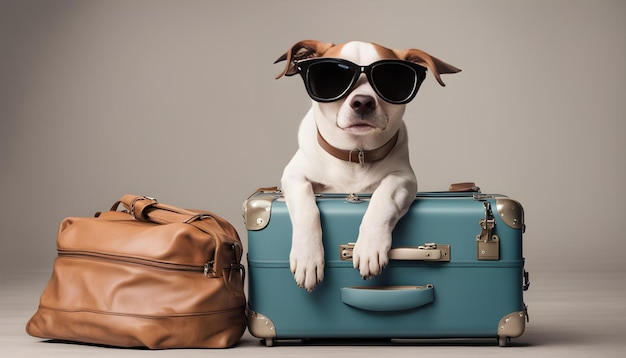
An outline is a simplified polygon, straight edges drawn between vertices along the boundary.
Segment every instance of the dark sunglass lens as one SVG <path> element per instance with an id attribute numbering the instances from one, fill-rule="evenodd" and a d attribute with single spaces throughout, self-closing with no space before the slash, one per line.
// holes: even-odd
<path id="1" fill-rule="evenodd" d="M 321 62 L 310 65 L 307 74 L 307 80 L 312 94 L 319 99 L 326 100 L 333 100 L 345 93 L 352 82 L 354 75 L 354 70 L 349 66 L 345 64 L 336 62 Z"/>
<path id="2" fill-rule="evenodd" d="M 414 93 L 414 91 L 418 85 L 418 79 L 415 70 L 406 65 L 398 63 L 385 63 L 375 66 L 372 70 L 372 82 L 381 96 L 385 99 L 392 102 L 402 102 L 410 98 Z"/>

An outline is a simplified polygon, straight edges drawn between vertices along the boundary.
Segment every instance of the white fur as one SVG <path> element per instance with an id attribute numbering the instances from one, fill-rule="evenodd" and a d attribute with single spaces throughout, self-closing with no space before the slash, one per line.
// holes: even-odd
<path id="1" fill-rule="evenodd" d="M 314 192 L 373 193 L 370 203 L 361 223 L 353 255 L 354 267 L 359 270 L 362 277 L 367 278 L 379 274 L 388 262 L 388 252 L 391 246 L 391 233 L 398 220 L 406 213 L 417 192 L 417 182 L 409 161 L 407 132 L 403 119 L 405 105 L 393 105 L 379 99 L 363 74 L 358 83 L 346 99 L 329 103 L 312 102 L 312 106 L 301 122 L 299 130 L 299 148 L 284 170 L 281 182 L 293 227 L 292 246 L 290 256 L 290 268 L 298 285 L 310 291 L 324 279 L 324 253 L 319 213 L 314 196 Z M 339 160 L 326 153 L 318 144 L 316 134 L 318 129 L 324 138 L 335 147 L 349 150 L 359 148 L 374 149 L 383 145 L 399 131 L 398 143 L 385 158 L 377 162 L 361 164 Z M 345 45 L 341 51 L 341 57 L 361 65 L 368 65 L 380 58 L 372 43 L 352 42 Z M 349 105 L 356 96 L 368 96 L 374 99 L 376 107 L 374 114 L 363 119 Z M 366 123 L 371 127 L 357 125 Z"/>

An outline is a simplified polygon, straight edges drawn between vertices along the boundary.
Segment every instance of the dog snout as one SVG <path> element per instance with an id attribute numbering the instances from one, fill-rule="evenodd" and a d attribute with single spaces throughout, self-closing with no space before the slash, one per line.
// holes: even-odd
<path id="1" fill-rule="evenodd" d="M 376 101 L 372 96 L 368 95 L 363 95 L 359 94 L 354 96 L 351 100 L 350 105 L 353 110 L 357 113 L 361 115 L 366 115 L 372 113 L 376 108 Z"/>

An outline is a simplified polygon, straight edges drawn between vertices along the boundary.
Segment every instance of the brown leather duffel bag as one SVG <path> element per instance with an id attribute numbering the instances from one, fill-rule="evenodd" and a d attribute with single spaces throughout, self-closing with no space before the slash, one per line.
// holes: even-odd
<path id="1" fill-rule="evenodd" d="M 90 218 L 78 217 L 66 218 L 60 225 L 57 242 L 58 255 L 55 261 L 52 276 L 41 297 L 39 308 L 26 326 L 27 333 L 36 337 L 124 347 L 147 347 L 153 349 L 176 348 L 224 348 L 236 345 L 246 328 L 244 285 L 245 274 L 241 264 L 242 244 L 235 229 L 225 220 L 210 212 L 186 210 L 159 203 L 154 199 L 142 196 L 126 195 L 107 212 L 99 213 Z M 125 207 L 126 211 L 117 211 L 120 203 Z"/>

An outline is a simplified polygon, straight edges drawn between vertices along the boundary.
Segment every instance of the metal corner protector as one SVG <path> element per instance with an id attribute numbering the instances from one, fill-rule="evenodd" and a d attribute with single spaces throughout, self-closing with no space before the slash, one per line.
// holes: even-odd
<path id="1" fill-rule="evenodd" d="M 274 195 L 254 195 L 243 203 L 243 213 L 244 221 L 247 230 L 255 231 L 264 229 L 270 221 L 271 209 L 272 204 L 275 199 Z"/>
<path id="2" fill-rule="evenodd" d="M 258 338 L 266 339 L 272 339 L 276 337 L 275 327 L 272 321 L 267 317 L 259 313 L 252 311 L 248 311 L 248 329 L 250 333 L 254 336 Z"/>
<path id="3" fill-rule="evenodd" d="M 504 316 L 500 321 L 498 325 L 498 329 L 497 333 L 499 338 L 500 346 L 506 346 L 509 339 L 519 337 L 524 333 L 525 329 L 525 323 L 527 316 L 525 311 L 516 311 Z"/>
<path id="4" fill-rule="evenodd" d="M 496 205 L 498 214 L 505 224 L 514 229 L 524 229 L 524 211 L 522 205 L 518 202 L 514 200 L 507 197 L 497 197 L 496 200 Z"/>

